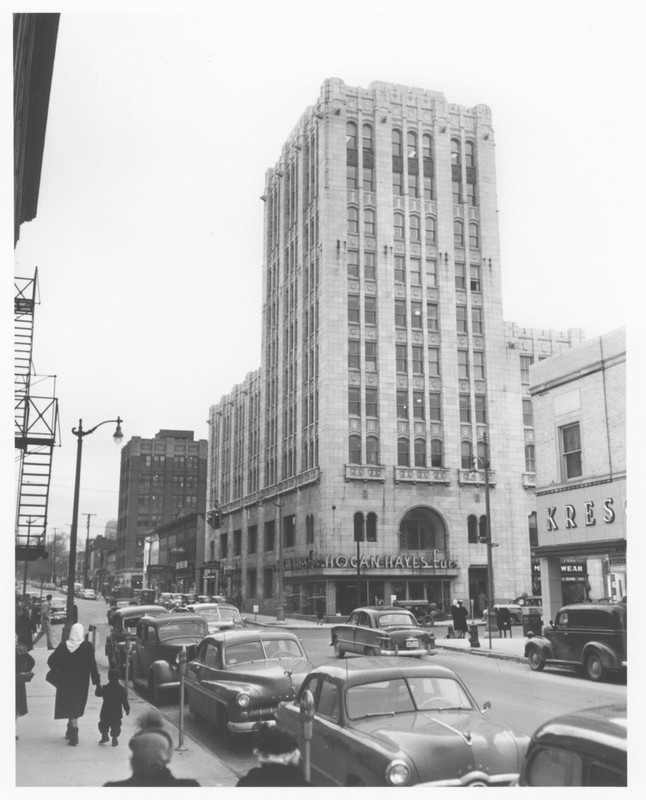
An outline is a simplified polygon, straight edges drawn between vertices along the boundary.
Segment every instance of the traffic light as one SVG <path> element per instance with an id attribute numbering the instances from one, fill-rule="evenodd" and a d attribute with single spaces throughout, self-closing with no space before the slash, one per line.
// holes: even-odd
<path id="1" fill-rule="evenodd" d="M 221 525 L 221 512 L 217 509 L 209 511 L 207 520 L 211 528 L 218 529 Z"/>

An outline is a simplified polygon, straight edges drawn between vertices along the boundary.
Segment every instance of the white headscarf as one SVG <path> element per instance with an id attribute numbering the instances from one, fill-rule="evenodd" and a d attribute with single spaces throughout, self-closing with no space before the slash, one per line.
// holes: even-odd
<path id="1" fill-rule="evenodd" d="M 84 629 L 82 623 L 76 623 L 71 626 L 69 637 L 66 642 L 66 646 L 71 653 L 75 652 L 76 650 L 84 640 Z"/>

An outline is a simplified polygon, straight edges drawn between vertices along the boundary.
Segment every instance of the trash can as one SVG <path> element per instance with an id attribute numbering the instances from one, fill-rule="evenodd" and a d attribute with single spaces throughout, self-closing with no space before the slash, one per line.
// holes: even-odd
<path id="1" fill-rule="evenodd" d="M 526 638 L 529 635 L 540 635 L 542 622 L 540 608 L 529 606 L 522 607 L 522 616 L 523 634 Z"/>

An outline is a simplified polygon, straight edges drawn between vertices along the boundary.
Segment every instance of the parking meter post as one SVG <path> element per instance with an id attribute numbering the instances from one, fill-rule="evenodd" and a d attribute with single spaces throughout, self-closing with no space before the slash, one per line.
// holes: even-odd
<path id="1" fill-rule="evenodd" d="M 309 784 L 311 777 L 311 755 L 310 746 L 313 733 L 314 703 L 313 695 L 310 690 L 306 690 L 301 697 L 300 708 L 300 714 L 304 747 L 304 778 Z"/>
<path id="2" fill-rule="evenodd" d="M 179 689 L 180 693 L 179 722 L 178 731 L 179 729 L 179 736 L 178 745 L 175 749 L 178 751 L 184 751 L 187 749 L 184 745 L 184 724 L 185 702 L 184 694 L 185 692 L 185 678 L 187 658 L 186 646 L 182 644 L 179 660 L 180 685 Z"/>

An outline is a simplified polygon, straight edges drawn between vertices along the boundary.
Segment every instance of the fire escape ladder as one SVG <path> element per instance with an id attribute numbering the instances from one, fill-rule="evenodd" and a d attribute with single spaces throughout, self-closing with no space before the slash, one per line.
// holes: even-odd
<path id="1" fill-rule="evenodd" d="M 14 278 L 15 293 L 14 302 L 14 374 L 15 396 L 15 419 L 16 435 L 25 430 L 27 422 L 27 399 L 29 394 L 32 371 L 32 359 L 34 324 L 34 314 L 36 302 L 37 285 L 37 268 L 33 278 Z"/>

